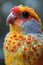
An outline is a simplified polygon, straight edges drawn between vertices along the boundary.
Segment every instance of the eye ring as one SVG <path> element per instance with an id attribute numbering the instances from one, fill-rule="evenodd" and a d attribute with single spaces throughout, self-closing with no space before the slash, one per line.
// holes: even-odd
<path id="1" fill-rule="evenodd" d="M 30 16 L 29 12 L 25 11 L 24 11 L 21 13 L 21 17 L 24 18 L 28 18 Z"/>

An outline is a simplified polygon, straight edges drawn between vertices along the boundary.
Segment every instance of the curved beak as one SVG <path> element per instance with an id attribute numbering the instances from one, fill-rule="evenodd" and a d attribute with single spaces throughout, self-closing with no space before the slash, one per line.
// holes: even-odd
<path id="1" fill-rule="evenodd" d="M 6 22 L 7 24 L 11 24 L 15 22 L 14 21 L 16 20 L 16 18 L 15 14 L 12 13 L 11 12 L 7 18 Z"/>

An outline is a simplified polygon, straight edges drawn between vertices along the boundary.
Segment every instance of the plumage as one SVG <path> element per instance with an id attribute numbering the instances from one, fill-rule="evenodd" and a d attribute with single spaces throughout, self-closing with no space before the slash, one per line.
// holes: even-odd
<path id="1" fill-rule="evenodd" d="M 10 10 L 10 14 L 9 15 L 7 18 L 6 23 L 9 24 L 10 29 L 8 34 L 6 35 L 3 47 L 4 48 L 5 62 L 6 65 L 43 65 L 43 41 L 42 26 L 41 21 L 39 17 L 32 8 L 31 8 L 27 6 L 19 5 L 21 6 L 15 6 Z"/>

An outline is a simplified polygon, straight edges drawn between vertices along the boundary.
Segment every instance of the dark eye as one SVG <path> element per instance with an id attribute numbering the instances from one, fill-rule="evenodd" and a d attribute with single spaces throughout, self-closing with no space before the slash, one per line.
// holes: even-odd
<path id="1" fill-rule="evenodd" d="M 27 18 L 31 15 L 26 11 L 25 11 L 21 13 L 21 15 L 23 18 Z"/>

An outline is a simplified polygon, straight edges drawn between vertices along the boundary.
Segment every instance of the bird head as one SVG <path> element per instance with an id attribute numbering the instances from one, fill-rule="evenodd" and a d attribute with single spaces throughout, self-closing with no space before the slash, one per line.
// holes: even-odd
<path id="1" fill-rule="evenodd" d="M 28 34 L 29 33 L 41 33 L 42 32 L 41 29 L 41 21 L 39 17 L 36 13 L 33 8 L 28 7 L 30 6 L 25 6 L 22 5 L 18 6 L 14 6 L 10 11 L 9 17 L 8 15 L 6 22 L 9 24 L 10 28 L 10 31 L 19 32 L 19 33 L 24 32 Z"/>

